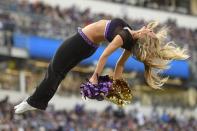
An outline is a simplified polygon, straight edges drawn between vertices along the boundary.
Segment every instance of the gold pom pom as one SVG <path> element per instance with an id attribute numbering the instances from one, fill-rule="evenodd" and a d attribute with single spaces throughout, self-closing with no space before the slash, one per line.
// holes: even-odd
<path id="1" fill-rule="evenodd" d="M 133 97 L 133 96 L 132 92 L 128 85 L 127 82 L 122 79 L 116 79 L 118 80 L 113 80 L 113 81 L 112 85 L 109 91 L 109 93 L 106 97 L 107 100 L 112 102 L 116 104 L 121 107 L 130 103 Z"/>

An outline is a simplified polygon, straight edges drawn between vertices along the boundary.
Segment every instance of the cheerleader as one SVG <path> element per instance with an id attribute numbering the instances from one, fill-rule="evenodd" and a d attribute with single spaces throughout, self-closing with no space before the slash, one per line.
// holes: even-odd
<path id="1" fill-rule="evenodd" d="M 162 70 L 169 68 L 169 63 L 173 60 L 183 60 L 188 58 L 186 49 L 182 49 L 176 46 L 174 42 L 172 41 L 166 43 L 166 39 L 168 31 L 168 28 L 164 27 L 156 32 L 155 31 L 156 26 L 157 28 L 158 22 L 152 22 L 147 25 L 143 27 L 139 30 L 135 31 L 131 30 L 129 27 L 123 28 L 124 33 L 119 34 L 123 41 L 124 49 L 125 49 L 117 62 L 114 72 L 113 77 L 105 76 L 100 76 L 107 60 L 108 56 L 112 53 L 111 48 L 106 48 L 99 59 L 96 69 L 89 81 L 81 85 L 81 90 L 82 88 L 81 94 L 86 97 L 93 99 L 101 100 L 106 99 L 118 105 L 119 106 L 123 106 L 130 103 L 133 96 L 132 92 L 127 82 L 123 80 L 122 75 L 124 68 L 124 64 L 131 55 L 135 56 L 137 60 L 141 61 L 144 65 L 145 69 L 144 76 L 146 81 L 149 86 L 155 89 L 161 89 L 161 87 L 168 79 L 168 77 L 163 78 L 158 75 Z M 133 37 L 127 37 L 130 33 Z"/>
<path id="2" fill-rule="evenodd" d="M 114 77 L 115 79 L 120 77 L 122 69 L 121 62 L 122 61 L 129 57 L 131 53 L 136 56 L 138 60 L 142 61 L 145 65 L 145 77 L 149 85 L 154 88 L 158 88 L 166 80 L 160 79 L 155 75 L 152 74 L 152 68 L 157 68 L 161 69 L 165 68 L 167 64 L 166 60 L 177 59 L 185 59 L 188 57 L 185 53 L 185 51 L 170 44 L 163 44 L 163 37 L 165 33 L 165 29 L 163 29 L 157 33 L 153 33 L 154 24 L 152 24 L 145 26 L 138 30 L 133 30 L 124 20 L 118 18 L 111 20 L 101 20 L 97 22 L 91 24 L 83 28 L 79 28 L 77 33 L 73 35 L 64 41 L 57 51 L 50 63 L 47 70 L 45 77 L 37 87 L 34 93 L 26 100 L 15 106 L 15 113 L 19 114 L 29 110 L 34 110 L 36 109 L 45 110 L 50 100 L 54 95 L 60 83 L 65 77 L 68 71 L 69 71 L 81 61 L 91 56 L 96 50 L 101 42 L 106 41 L 110 42 L 104 51 L 100 58 L 94 73 L 90 80 L 92 85 L 98 84 L 97 75 L 100 75 L 103 69 L 109 55 L 119 48 L 123 48 L 125 50 L 117 65 Z M 157 63 L 152 60 L 157 57 L 161 58 L 161 62 Z"/>

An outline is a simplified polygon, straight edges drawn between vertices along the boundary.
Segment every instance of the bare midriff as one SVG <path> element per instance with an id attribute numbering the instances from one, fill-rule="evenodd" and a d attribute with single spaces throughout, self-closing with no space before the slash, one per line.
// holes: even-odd
<path id="1" fill-rule="evenodd" d="M 90 39 L 93 43 L 98 44 L 103 41 L 105 41 L 105 37 L 104 34 L 106 25 L 109 20 L 100 20 L 100 21 L 93 23 L 89 25 L 88 25 L 82 29 L 83 33 L 89 38 L 87 39 Z"/>

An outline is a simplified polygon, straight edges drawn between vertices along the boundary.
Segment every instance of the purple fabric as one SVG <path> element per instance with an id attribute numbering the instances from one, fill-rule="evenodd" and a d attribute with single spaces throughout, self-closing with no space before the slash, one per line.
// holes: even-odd
<path id="1" fill-rule="evenodd" d="M 78 28 L 78 32 L 86 42 L 90 45 L 95 48 L 97 48 L 99 47 L 95 44 L 83 33 L 81 28 L 79 26 Z"/>
<path id="2" fill-rule="evenodd" d="M 84 83 L 82 83 L 81 87 L 80 85 L 81 91 L 82 96 L 86 99 L 86 97 L 90 98 L 91 99 L 95 99 L 99 101 L 100 101 L 104 100 L 104 96 L 105 98 L 108 94 L 111 86 L 112 84 L 112 80 L 108 77 L 110 76 L 100 76 L 98 79 L 98 85 L 95 85 L 88 81 Z M 100 94 L 102 93 L 103 95 Z"/>
<path id="3" fill-rule="evenodd" d="M 107 22 L 104 34 L 106 40 L 107 39 L 108 41 L 108 32 L 111 21 L 111 20 Z"/>
<path id="4" fill-rule="evenodd" d="M 86 100 L 86 96 L 87 97 L 91 99 L 95 99 L 99 101 L 100 101 L 104 100 L 104 96 L 105 96 L 107 95 L 109 90 L 104 86 L 105 87 L 101 87 L 97 85 L 95 85 L 88 81 L 89 82 L 84 83 L 80 86 L 81 90 L 82 97 L 83 95 Z M 103 95 L 100 94 L 102 93 Z"/>
<path id="5" fill-rule="evenodd" d="M 114 18 L 116 19 L 112 19 L 109 24 L 107 24 L 106 34 L 105 37 L 108 42 L 111 42 L 115 37 L 115 36 L 119 34 L 121 30 L 125 27 L 127 27 L 131 29 L 133 29 L 129 26 L 130 25 L 123 20 L 118 18 Z"/>

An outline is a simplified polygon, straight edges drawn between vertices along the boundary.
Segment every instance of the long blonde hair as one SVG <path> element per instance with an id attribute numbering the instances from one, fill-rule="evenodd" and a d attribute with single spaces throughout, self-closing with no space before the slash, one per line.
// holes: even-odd
<path id="1" fill-rule="evenodd" d="M 162 27 L 161 29 L 156 32 L 154 36 L 147 33 L 143 33 L 142 37 L 138 38 L 136 43 L 132 51 L 134 56 L 135 55 L 137 59 L 144 63 L 145 69 L 144 75 L 146 81 L 149 86 L 155 89 L 161 89 L 161 87 L 168 79 L 168 77 L 163 78 L 158 74 L 163 70 L 169 68 L 169 63 L 173 60 L 183 60 L 188 58 L 189 56 L 186 49 L 180 49 L 182 48 L 176 46 L 176 44 L 172 41 L 166 43 L 165 40 L 167 38 L 168 28 L 166 27 Z M 158 22 L 155 22 L 155 21 L 148 24 L 147 27 L 148 28 L 152 30 L 153 30 L 158 26 Z M 159 69 L 156 72 L 155 69 Z"/>

